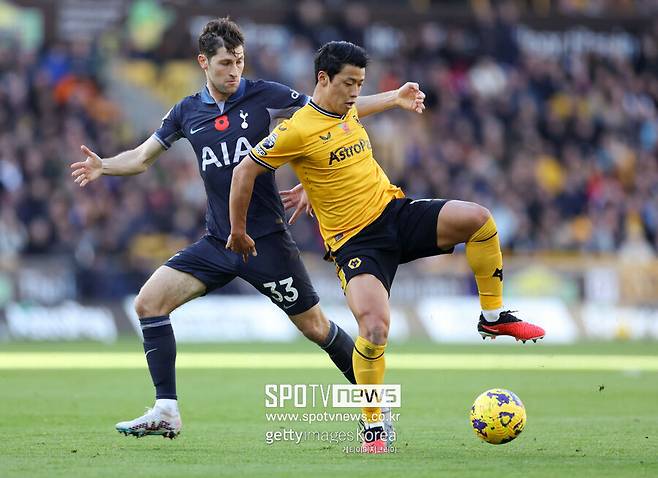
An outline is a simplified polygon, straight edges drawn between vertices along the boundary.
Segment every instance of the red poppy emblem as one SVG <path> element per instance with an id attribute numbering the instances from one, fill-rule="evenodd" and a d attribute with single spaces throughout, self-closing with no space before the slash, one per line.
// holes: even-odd
<path id="1" fill-rule="evenodd" d="M 226 130 L 229 126 L 229 121 L 227 116 L 226 115 L 222 115 L 222 116 L 216 118 L 214 125 L 216 130 L 221 131 L 222 131 Z"/>

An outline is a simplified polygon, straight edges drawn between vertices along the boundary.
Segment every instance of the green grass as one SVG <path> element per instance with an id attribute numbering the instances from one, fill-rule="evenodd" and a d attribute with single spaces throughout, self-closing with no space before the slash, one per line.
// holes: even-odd
<path id="1" fill-rule="evenodd" d="M 387 456 L 364 456 L 344 453 L 341 445 L 311 440 L 298 444 L 283 442 L 266 445 L 265 432 L 292 428 L 298 431 L 355 431 L 352 423 L 268 423 L 265 418 L 263 387 L 267 383 L 341 383 L 339 374 L 330 369 L 189 368 L 179 370 L 178 387 L 184 424 L 183 433 L 174 441 L 149 436 L 140 440 L 116 434 L 113 423 L 139 415 L 145 406 L 152 404 L 152 389 L 147 369 L 103 370 L 58 369 L 30 370 L 0 369 L 0 400 L 1 406 L 0 477 L 136 476 L 325 476 L 329 477 L 352 476 L 512 476 L 637 477 L 658 475 L 658 413 L 658 373 L 637 371 L 449 370 L 390 369 L 386 382 L 402 384 L 403 405 L 398 430 L 398 452 Z M 493 387 L 511 388 L 525 401 L 529 420 L 523 435 L 508 445 L 492 446 L 480 441 L 471 430 L 467 419 L 469 405 L 480 392 Z M 481 346 L 444 346 L 422 343 L 392 345 L 389 354 L 516 354 L 521 362 L 524 355 L 542 354 L 548 356 L 581 354 L 586 356 L 629 355 L 656 356 L 657 344 L 585 344 L 574 346 L 519 345 L 492 345 L 487 342 Z M 138 352 L 140 345 L 134 340 L 125 340 L 114 346 L 91 344 L 1 344 L 0 353 L 13 353 L 17 364 L 23 352 L 49 354 L 53 352 L 108 352 L 109 361 L 115 352 Z M 180 345 L 179 355 L 220 352 L 323 353 L 307 343 L 290 344 Z"/>
<path id="2" fill-rule="evenodd" d="M 572 345 L 546 345 L 541 340 L 536 344 L 524 344 L 516 343 L 510 338 L 502 338 L 495 341 L 486 340 L 475 345 L 463 345 L 439 344 L 425 340 L 410 341 L 402 343 L 389 343 L 388 353 L 499 353 L 531 354 L 542 353 L 596 355 L 658 355 L 658 343 L 650 341 L 616 342 L 583 342 Z M 121 338 L 116 343 L 110 344 L 91 342 L 0 342 L 0 352 L 103 352 L 133 352 L 141 350 L 141 341 L 135 336 Z M 177 345 L 179 352 L 243 352 L 247 351 L 266 352 L 315 352 L 318 348 L 308 341 L 300 340 L 290 343 L 270 343 L 182 344 Z"/>

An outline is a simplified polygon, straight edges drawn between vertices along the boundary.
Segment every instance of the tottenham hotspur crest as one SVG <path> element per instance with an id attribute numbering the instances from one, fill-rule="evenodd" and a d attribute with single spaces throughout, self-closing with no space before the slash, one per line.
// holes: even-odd
<path id="1" fill-rule="evenodd" d="M 242 120 L 241 127 L 243 129 L 247 129 L 249 125 L 248 124 L 246 118 L 248 117 L 248 113 L 246 113 L 241 110 L 240 111 L 239 116 L 240 116 L 243 121 Z"/>

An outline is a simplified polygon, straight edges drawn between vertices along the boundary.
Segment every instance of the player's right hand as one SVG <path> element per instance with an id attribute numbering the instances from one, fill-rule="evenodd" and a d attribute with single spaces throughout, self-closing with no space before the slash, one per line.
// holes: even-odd
<path id="1" fill-rule="evenodd" d="M 289 225 L 294 224 L 299 216 L 304 212 L 311 217 L 314 217 L 312 207 L 308 199 L 306 192 L 301 184 L 299 184 L 290 190 L 282 191 L 278 191 L 282 200 L 285 211 L 286 210 L 294 208 L 294 211 L 288 222 Z"/>
<path id="2" fill-rule="evenodd" d="M 75 183 L 78 183 L 82 188 L 90 182 L 95 180 L 102 175 L 102 161 L 99 156 L 84 145 L 81 145 L 81 150 L 86 156 L 86 161 L 73 163 L 70 167 L 74 170 L 71 174 L 75 179 Z"/>
<path id="3" fill-rule="evenodd" d="M 226 244 L 226 248 L 242 256 L 244 262 L 246 263 L 250 255 L 257 256 L 257 253 L 254 240 L 246 233 L 232 233 L 229 236 Z"/>

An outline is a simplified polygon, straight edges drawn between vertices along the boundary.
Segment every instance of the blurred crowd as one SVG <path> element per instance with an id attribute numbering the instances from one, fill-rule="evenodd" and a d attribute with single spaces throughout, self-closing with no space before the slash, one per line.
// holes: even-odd
<path id="1" fill-rule="evenodd" d="M 273 32 L 245 22 L 248 76 L 280 81 L 311 94 L 313 51 L 326 40 L 343 39 L 367 46 L 372 58 L 366 77 L 366 93 L 392 89 L 409 80 L 418 81 L 427 97 L 423 116 L 395 110 L 365 120 L 377 157 L 392 181 L 414 198 L 439 197 L 476 201 L 490 208 L 497 222 L 503 247 L 510 252 L 567 251 L 616 254 L 642 260 L 656 256 L 658 241 L 658 22 L 632 36 L 633 51 L 626 53 L 567 48 L 559 55 L 533 50 L 524 42 L 523 27 L 512 4 L 475 11 L 473 21 L 462 27 L 427 21 L 411 30 L 371 23 L 368 8 L 350 3 L 339 17 L 329 17 L 322 3 L 310 1 L 300 3 L 271 42 Z M 104 53 L 94 41 L 54 44 L 39 52 L 24 52 L 7 41 L 0 44 L 0 262 L 7 267 L 23 256 L 61 255 L 76 266 L 82 296 L 111 297 L 135 291 L 158 264 L 203 233 L 206 202 L 190 147 L 169 152 L 146 173 L 132 178 L 106 177 L 82 190 L 70 178 L 69 164 L 83 158 L 78 147 L 85 143 L 105 157 L 136 146 L 152 132 L 132 129 L 124 119 L 120 102 L 108 100 Z M 313 222 L 307 218 L 292 228 L 302 250 L 322 252 L 321 240 Z M 294 183 L 290 171 L 277 173 L 285 187 Z M 197 54 L 190 39 L 189 58 Z"/>

